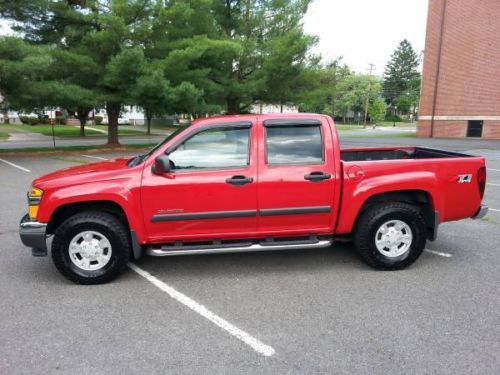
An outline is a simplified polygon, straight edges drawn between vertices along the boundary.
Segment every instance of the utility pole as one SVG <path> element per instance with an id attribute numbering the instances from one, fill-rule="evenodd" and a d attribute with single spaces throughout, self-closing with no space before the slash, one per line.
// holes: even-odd
<path id="1" fill-rule="evenodd" d="M 364 126 L 366 129 L 367 122 L 368 108 L 369 102 L 369 98 L 371 91 L 371 79 L 374 67 L 374 65 L 375 64 L 371 63 L 368 65 L 370 66 L 369 71 L 369 76 L 370 76 L 367 88 L 365 103 L 364 116 Z"/>

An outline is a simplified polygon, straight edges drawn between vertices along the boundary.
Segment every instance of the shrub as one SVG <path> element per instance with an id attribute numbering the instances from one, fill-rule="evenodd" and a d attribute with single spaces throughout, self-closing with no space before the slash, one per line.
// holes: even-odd
<path id="1" fill-rule="evenodd" d="M 62 115 L 60 116 L 56 116 L 55 121 L 56 124 L 61 125 L 66 125 L 67 121 L 66 117 Z"/>
<path id="2" fill-rule="evenodd" d="M 40 115 L 38 115 L 38 124 L 49 124 L 50 120 L 48 115 L 44 114 Z"/>
<path id="3" fill-rule="evenodd" d="M 385 116 L 385 121 L 394 122 L 401 122 L 404 120 L 398 115 L 393 114 L 389 114 Z"/>
<path id="4" fill-rule="evenodd" d="M 101 116 L 94 116 L 94 122 L 96 125 L 100 125 L 102 123 L 103 119 L 103 117 Z"/>
<path id="5" fill-rule="evenodd" d="M 40 121 L 39 121 L 38 117 L 28 117 L 29 121 L 29 125 L 33 126 L 39 124 Z"/>
<path id="6" fill-rule="evenodd" d="M 27 116 L 21 115 L 20 117 L 19 115 L 19 120 L 20 120 L 22 124 L 28 124 L 30 123 L 29 116 Z"/>

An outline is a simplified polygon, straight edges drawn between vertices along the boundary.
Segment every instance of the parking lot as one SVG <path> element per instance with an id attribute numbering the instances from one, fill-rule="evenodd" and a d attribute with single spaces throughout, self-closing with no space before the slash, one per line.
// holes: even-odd
<path id="1" fill-rule="evenodd" d="M 484 219 L 446 223 L 440 227 L 437 241 L 429 243 L 421 258 L 408 269 L 396 272 L 373 271 L 358 258 L 351 244 L 337 244 L 329 249 L 159 258 L 145 257 L 113 283 L 95 286 L 79 286 L 68 281 L 57 272 L 49 257 L 36 259 L 21 243 L 18 234 L 18 221 L 26 212 L 26 191 L 35 177 L 57 169 L 114 157 L 119 154 L 73 154 L 54 156 L 0 156 L 0 374 L 23 373 L 122 373 L 230 374 L 237 373 L 275 374 L 354 373 L 378 374 L 395 373 L 463 373 L 496 374 L 500 368 L 500 261 L 500 149 L 493 147 L 483 150 L 476 147 L 472 151 L 487 156 L 488 178 L 485 200 L 492 210 Z M 472 146 L 450 143 L 449 148 L 464 150 Z M 355 145 L 368 140 L 352 140 L 344 145 Z"/>

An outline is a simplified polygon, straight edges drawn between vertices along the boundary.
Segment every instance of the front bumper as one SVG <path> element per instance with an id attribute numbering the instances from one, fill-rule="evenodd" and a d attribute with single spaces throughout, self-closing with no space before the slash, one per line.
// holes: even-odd
<path id="1" fill-rule="evenodd" d="M 474 216 L 472 216 L 472 219 L 480 219 L 484 217 L 487 213 L 489 208 L 485 205 L 481 205 L 481 206 Z"/>
<path id="2" fill-rule="evenodd" d="M 34 256 L 43 256 L 47 255 L 46 232 L 47 224 L 34 221 L 30 221 L 29 215 L 25 215 L 21 220 L 19 228 L 19 232 L 22 243 L 26 246 L 32 248 L 32 252 Z"/>

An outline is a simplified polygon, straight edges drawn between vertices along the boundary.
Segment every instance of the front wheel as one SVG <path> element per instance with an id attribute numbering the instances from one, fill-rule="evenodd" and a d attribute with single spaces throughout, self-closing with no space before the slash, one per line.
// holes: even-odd
<path id="1" fill-rule="evenodd" d="M 130 247 L 127 230 L 119 220 L 108 213 L 92 211 L 78 213 L 64 221 L 55 233 L 52 245 L 52 258 L 55 265 L 65 277 L 76 283 L 83 284 L 98 284 L 107 282 L 113 279 L 125 269 L 130 255 Z"/>
<path id="2" fill-rule="evenodd" d="M 419 209 L 414 206 L 403 203 L 387 203 L 371 207 L 362 213 L 356 225 L 354 240 L 357 251 L 366 263 L 377 269 L 386 270 L 397 270 L 405 268 L 415 262 L 424 250 L 427 237 L 425 221 Z"/>

